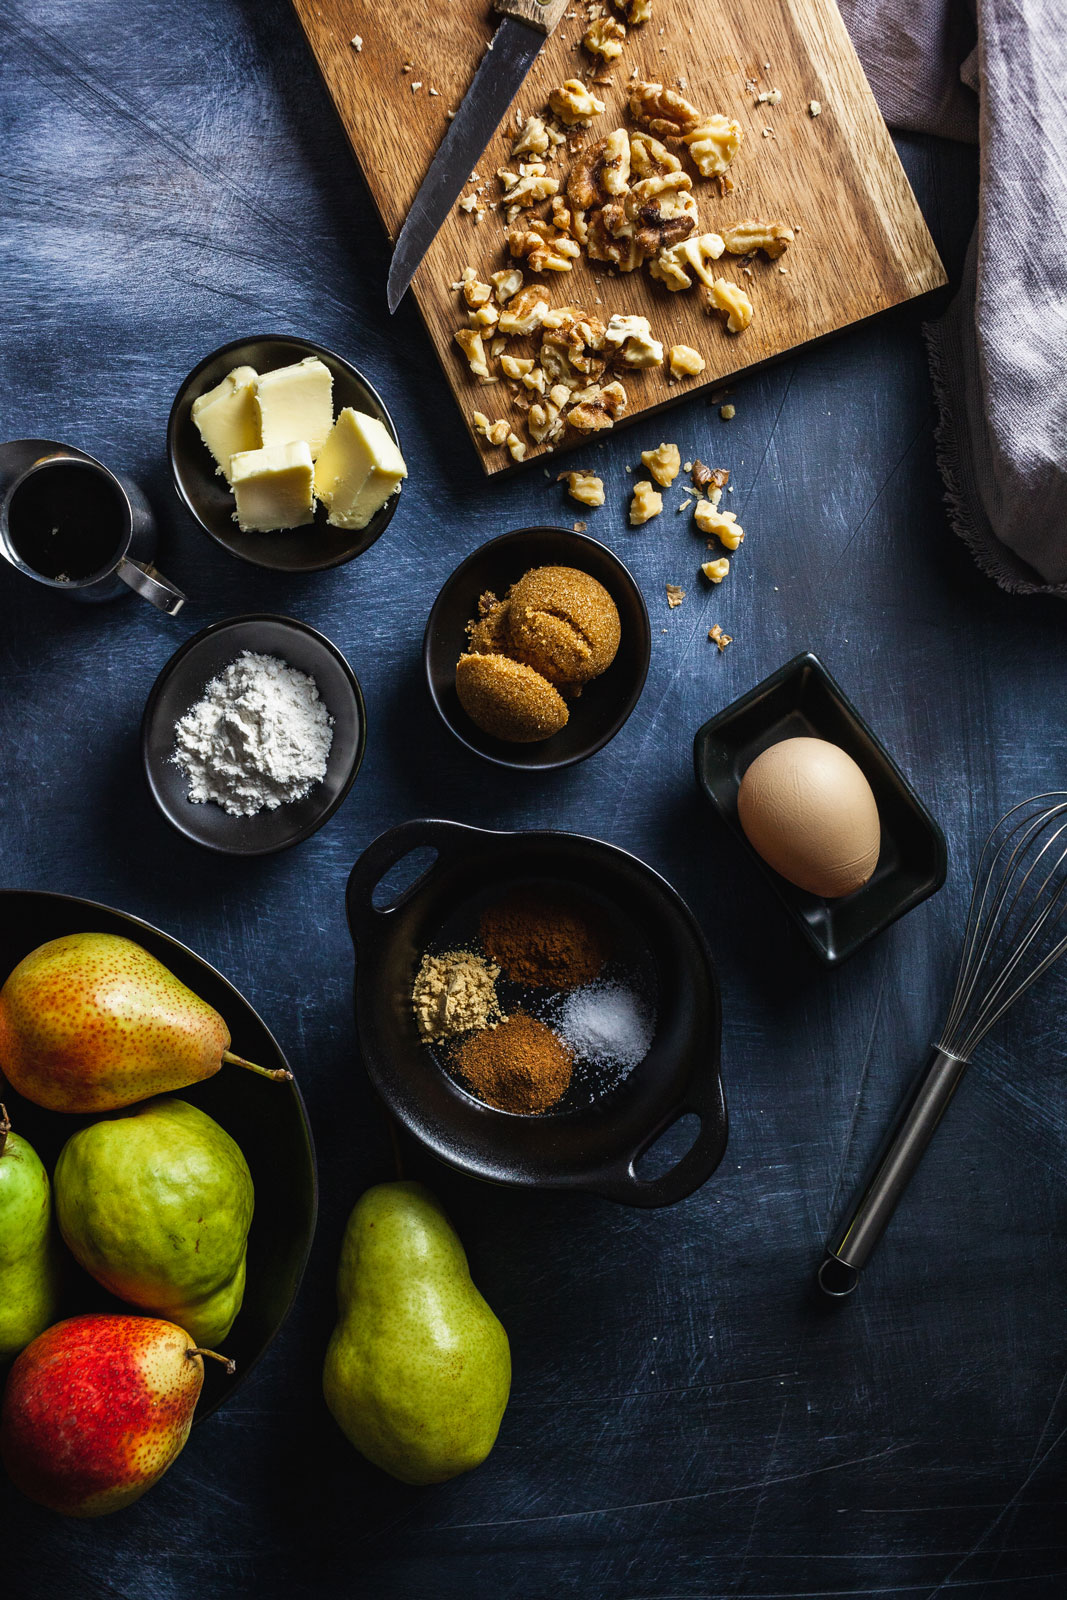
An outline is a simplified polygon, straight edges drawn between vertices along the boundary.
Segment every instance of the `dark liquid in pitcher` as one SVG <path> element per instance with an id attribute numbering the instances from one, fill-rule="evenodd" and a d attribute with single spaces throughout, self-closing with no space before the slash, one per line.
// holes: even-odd
<path id="1" fill-rule="evenodd" d="M 124 499 L 117 487 L 93 465 L 74 462 L 42 467 L 23 482 L 11 498 L 8 509 L 8 535 L 14 551 L 27 566 L 46 578 L 70 581 L 82 580 L 110 566 L 125 536 L 128 516 Z"/>

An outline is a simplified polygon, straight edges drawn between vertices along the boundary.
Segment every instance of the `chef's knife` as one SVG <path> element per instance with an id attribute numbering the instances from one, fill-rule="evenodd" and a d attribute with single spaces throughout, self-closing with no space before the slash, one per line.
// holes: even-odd
<path id="1" fill-rule="evenodd" d="M 387 297 L 390 313 L 395 312 L 428 248 L 478 162 L 512 99 L 520 88 L 541 47 L 562 16 L 571 0 L 493 0 L 493 9 L 503 16 L 460 106 L 452 120 L 428 170 L 396 242 L 387 282 Z"/>

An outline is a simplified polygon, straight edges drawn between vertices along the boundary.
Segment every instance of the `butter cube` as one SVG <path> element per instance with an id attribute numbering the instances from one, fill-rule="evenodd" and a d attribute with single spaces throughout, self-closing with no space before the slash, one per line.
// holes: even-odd
<path id="1" fill-rule="evenodd" d="M 315 494 L 328 508 L 328 522 L 334 526 L 356 530 L 364 528 L 395 491 L 408 472 L 402 456 L 382 421 L 347 407 L 340 412 L 316 462 L 315 473 Z"/>
<path id="2" fill-rule="evenodd" d="M 217 470 L 230 482 L 230 461 L 233 454 L 256 450 L 261 444 L 259 417 L 254 403 L 258 374 L 251 366 L 239 366 L 226 375 L 218 385 L 201 395 L 192 404 L 191 415 L 204 443 L 217 463 Z"/>
<path id="3" fill-rule="evenodd" d="M 268 532 L 295 528 L 312 522 L 314 514 L 313 481 L 313 465 L 308 442 L 301 442 L 273 445 L 235 454 L 231 462 L 231 481 L 236 500 L 238 525 L 243 532 Z"/>
<path id="4" fill-rule="evenodd" d="M 260 444 L 265 447 L 305 441 L 309 445 L 313 461 L 318 455 L 333 425 L 332 374 L 319 358 L 311 356 L 298 363 L 263 374 L 258 379 L 255 399 L 261 433 Z"/>

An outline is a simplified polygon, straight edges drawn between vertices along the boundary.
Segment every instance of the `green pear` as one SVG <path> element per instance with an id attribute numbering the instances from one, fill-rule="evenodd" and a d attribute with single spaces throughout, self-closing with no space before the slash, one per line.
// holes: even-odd
<path id="1" fill-rule="evenodd" d="M 74 1134 L 62 1149 L 54 1174 L 56 1213 L 62 1237 L 81 1266 L 117 1297 L 184 1328 L 198 1345 L 212 1346 L 225 1338 L 240 1308 L 244 1292 L 247 1237 L 253 1213 L 253 1186 L 248 1167 L 236 1142 L 207 1114 L 179 1098 L 161 1098 L 100 1120 Z"/>
<path id="2" fill-rule="evenodd" d="M 511 1376 L 510 1348 L 505 1330 L 472 1282 L 464 1249 L 437 1200 L 419 1184 L 399 1182 L 374 1186 L 363 1195 L 351 1213 L 344 1236 L 337 1284 L 339 1316 L 325 1359 L 323 1385 L 327 1406 L 350 1441 L 366 1458 L 406 1483 L 439 1483 L 480 1464 L 492 1449 L 508 1399 Z"/>
<path id="3" fill-rule="evenodd" d="M 133 941 L 116 935 L 89 932 L 64 936 L 39 946 L 15 967 L 0 991 L 0 1068 L 20 1094 L 45 1109 L 67 1112 L 107 1111 L 202 1081 L 217 1072 L 225 1060 L 278 1080 L 292 1078 L 287 1069 L 264 1069 L 229 1053 L 230 1035 L 222 1016 L 179 981 L 161 962 Z"/>
<path id="4" fill-rule="evenodd" d="M 0 1363 L 15 1355 L 57 1318 L 61 1277 L 57 1236 L 53 1227 L 51 1191 L 47 1173 L 31 1145 L 12 1130 L 5 1108 L 0 1104 Z"/>

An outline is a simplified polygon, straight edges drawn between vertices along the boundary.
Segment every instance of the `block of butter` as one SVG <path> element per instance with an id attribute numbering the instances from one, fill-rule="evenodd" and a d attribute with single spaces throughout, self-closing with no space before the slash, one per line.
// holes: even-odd
<path id="1" fill-rule="evenodd" d="M 313 465 L 309 445 L 305 440 L 299 442 L 268 446 L 236 454 L 231 460 L 231 482 L 236 500 L 238 526 L 244 532 L 270 532 L 295 528 L 311 522 L 314 516 Z"/>
<path id="2" fill-rule="evenodd" d="M 401 454 L 381 420 L 347 407 L 342 409 L 316 461 L 315 474 L 315 494 L 328 508 L 328 522 L 335 526 L 355 530 L 363 529 L 408 474 Z"/>
<path id="3" fill-rule="evenodd" d="M 256 386 L 255 399 L 263 447 L 307 441 L 313 460 L 317 457 L 331 429 L 333 422 L 332 373 L 319 358 L 312 355 L 295 364 L 260 375 Z"/>
<path id="4" fill-rule="evenodd" d="M 239 366 L 227 374 L 218 385 L 201 395 L 192 404 L 191 415 L 204 443 L 217 463 L 217 469 L 230 483 L 230 461 L 233 454 L 256 450 L 261 444 L 259 417 L 255 402 L 258 375 L 251 366 Z"/>

